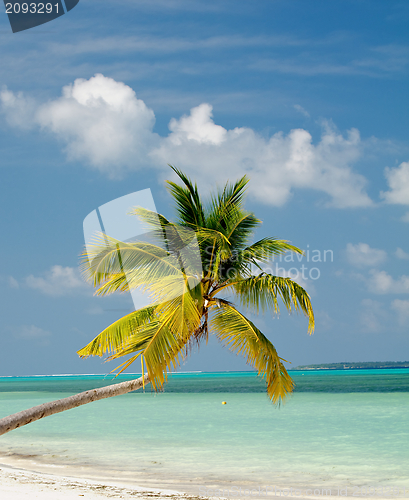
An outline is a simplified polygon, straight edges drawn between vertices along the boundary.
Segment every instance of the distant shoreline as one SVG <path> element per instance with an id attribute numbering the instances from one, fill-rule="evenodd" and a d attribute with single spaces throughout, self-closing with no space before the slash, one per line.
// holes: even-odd
<path id="1" fill-rule="evenodd" d="M 306 365 L 301 365 L 291 369 L 291 371 L 319 370 L 339 370 L 362 369 L 380 369 L 403 368 L 409 368 L 409 361 L 404 361 L 402 362 L 358 362 L 354 363 L 350 362 L 338 363 L 318 364 Z"/>
<path id="2" fill-rule="evenodd" d="M 358 362 L 332 363 L 322 364 L 300 365 L 296 367 L 287 367 L 288 372 L 303 371 L 353 370 L 384 369 L 392 369 L 409 368 L 409 361 L 404 361 L 400 362 Z M 23 375 L 0 375 L 0 379 L 51 378 L 57 379 L 60 378 L 74 378 L 83 377 L 99 379 L 106 379 L 112 383 L 116 383 L 123 380 L 140 377 L 142 373 L 122 373 L 116 377 L 109 373 L 71 373 L 67 374 L 45 374 Z M 177 376 L 175 377 L 198 376 L 207 376 L 228 375 L 232 376 L 242 374 L 257 376 L 257 372 L 251 369 L 246 370 L 222 371 L 209 372 L 205 371 L 178 371 L 169 373 L 170 377 Z"/>

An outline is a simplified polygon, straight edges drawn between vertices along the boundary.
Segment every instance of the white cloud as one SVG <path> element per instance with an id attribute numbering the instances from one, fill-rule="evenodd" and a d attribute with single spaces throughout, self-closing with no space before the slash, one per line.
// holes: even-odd
<path id="1" fill-rule="evenodd" d="M 400 293 L 409 293 L 409 276 L 403 275 L 396 280 L 385 271 L 378 271 L 374 269 L 370 271 L 370 277 L 367 283 L 369 291 L 381 294 Z"/>
<path id="2" fill-rule="evenodd" d="M 311 44 L 311 40 L 304 40 L 282 35 L 267 36 L 263 35 L 254 36 L 232 35 L 215 36 L 206 38 L 196 38 L 153 36 L 147 35 L 113 36 L 85 38 L 65 43 L 57 42 L 51 43 L 47 46 L 53 54 L 69 56 L 73 54 L 90 54 L 101 53 L 105 55 L 111 51 L 117 55 L 121 53 L 146 53 L 151 55 L 155 53 L 162 55 L 166 53 L 178 53 L 187 51 L 210 50 L 222 50 L 236 48 L 246 48 L 279 47 L 289 46 L 294 47 Z"/>
<path id="3" fill-rule="evenodd" d="M 409 212 L 408 212 L 402 216 L 401 219 L 404 222 L 409 223 Z"/>
<path id="4" fill-rule="evenodd" d="M 361 301 L 361 314 L 360 318 L 361 326 L 363 331 L 369 333 L 377 333 L 382 331 L 384 322 L 385 322 L 387 315 L 383 308 L 383 304 L 377 301 L 370 299 L 365 299 Z"/>
<path id="5" fill-rule="evenodd" d="M 56 134 L 66 145 L 66 151 L 69 159 L 85 161 L 110 175 L 117 175 L 121 169 L 143 164 L 156 136 L 152 131 L 155 121 L 154 113 L 145 104 L 142 100 L 137 99 L 134 91 L 124 84 L 98 74 L 89 80 L 77 79 L 74 84 L 63 87 L 63 96 L 40 107 L 37 114 L 37 118 L 40 125 Z"/>
<path id="6" fill-rule="evenodd" d="M 385 174 L 390 190 L 386 192 L 381 192 L 381 197 L 384 198 L 387 203 L 409 205 L 409 162 L 404 162 L 395 168 L 385 168 Z"/>
<path id="7" fill-rule="evenodd" d="M 293 107 L 299 112 L 304 115 L 304 116 L 309 118 L 310 116 L 310 115 L 301 105 L 297 104 L 296 103 Z"/>
<path id="8" fill-rule="evenodd" d="M 64 144 L 68 159 L 82 161 L 110 176 L 120 175 L 123 170 L 153 167 L 163 170 L 169 162 L 186 171 L 206 188 L 212 188 L 215 180 L 220 183 L 248 173 L 251 178 L 249 194 L 268 205 L 280 206 L 286 203 L 297 189 L 311 189 L 325 194 L 329 205 L 341 208 L 370 206 L 372 202 L 365 191 L 366 179 L 351 169 L 362 154 L 365 145 L 356 129 L 352 129 L 344 136 L 328 123 L 324 123 L 321 139 L 314 145 L 310 132 L 303 129 L 295 129 L 286 134 L 280 132 L 267 139 L 249 128 L 227 129 L 213 122 L 211 105 L 204 103 L 191 109 L 190 114 L 171 120 L 169 126 L 170 132 L 167 137 L 161 137 L 153 132 L 155 118 L 153 113 L 129 86 L 98 74 L 88 80 L 78 79 L 71 85 L 64 87 L 62 97 L 38 106 L 33 116 L 33 122 L 44 130 L 51 132 Z M 9 92 L 6 97 L 0 95 L 6 115 L 16 126 L 23 121 L 24 109 L 24 96 L 16 96 Z"/>
<path id="9" fill-rule="evenodd" d="M 95 306 L 95 307 L 88 308 L 85 312 L 88 314 L 93 315 L 99 315 L 104 313 L 105 312 L 103 308 L 99 306 Z"/>
<path id="10" fill-rule="evenodd" d="M 27 326 L 25 325 L 15 330 L 18 332 L 16 333 L 17 337 L 28 339 L 43 339 L 48 337 L 52 334 L 51 333 L 41 328 L 37 327 L 33 325 Z"/>
<path id="11" fill-rule="evenodd" d="M 31 99 L 24 96 L 22 92 L 14 93 L 8 90 L 5 85 L 0 92 L 0 100 L 1 110 L 4 114 L 8 123 L 12 126 L 27 130 L 33 127 L 35 119 L 34 119 L 36 107 L 36 103 Z"/>
<path id="12" fill-rule="evenodd" d="M 65 267 L 58 265 L 56 265 L 51 267 L 50 271 L 46 272 L 44 277 L 36 277 L 31 275 L 26 278 L 26 285 L 31 288 L 39 290 L 45 294 L 55 296 L 62 296 L 77 291 L 87 289 L 87 285 L 80 277 L 78 271 L 70 267 Z"/>
<path id="13" fill-rule="evenodd" d="M 395 253 L 396 257 L 400 259 L 407 260 L 409 259 L 409 253 L 405 252 L 404 250 L 399 247 L 398 247 Z"/>
<path id="14" fill-rule="evenodd" d="M 39 106 L 32 112 L 33 105 L 21 94 L 14 94 L 6 89 L 0 93 L 2 108 L 10 124 L 21 127 L 32 125 L 40 126 L 44 130 L 52 132 L 65 146 L 65 151 L 69 160 L 82 161 L 111 176 L 117 176 L 125 169 L 141 167 L 146 164 L 148 151 L 155 145 L 158 136 L 152 132 L 155 121 L 154 113 L 145 104 L 142 100 L 136 98 L 135 92 L 127 85 L 98 74 L 88 80 L 78 79 L 71 85 L 62 88 L 62 97 Z"/>
<path id="15" fill-rule="evenodd" d="M 330 331 L 333 329 L 334 325 L 334 321 L 330 315 L 325 311 L 317 311 L 315 314 L 316 327 L 316 331 L 320 330 L 321 331 Z"/>
<path id="16" fill-rule="evenodd" d="M 407 326 L 407 325 L 409 321 L 409 300 L 404 300 L 396 299 L 391 303 L 391 308 L 397 312 L 398 316 L 398 322 L 403 326 Z"/>
<path id="17" fill-rule="evenodd" d="M 385 261 L 387 257 L 387 253 L 383 250 L 372 248 L 366 243 L 359 243 L 355 245 L 349 242 L 346 247 L 346 255 L 349 262 L 356 267 L 375 266 Z"/>
<path id="18" fill-rule="evenodd" d="M 203 104 L 192 109 L 189 116 L 184 115 L 178 120 L 172 118 L 169 124 L 169 128 L 172 132 L 169 137 L 170 141 L 177 146 L 182 145 L 185 140 L 194 141 L 200 144 L 209 144 L 218 145 L 225 141 L 227 132 L 223 127 L 215 124 L 212 119 L 212 107 L 208 104 Z"/>
<path id="19" fill-rule="evenodd" d="M 12 288 L 17 289 L 19 288 L 19 284 L 17 280 L 14 277 L 10 276 L 9 275 L 8 280 L 9 286 Z"/>
<path id="20" fill-rule="evenodd" d="M 315 146 L 312 142 L 312 136 L 304 129 L 293 129 L 287 136 L 280 132 L 267 139 L 248 128 L 223 129 L 212 121 L 211 106 L 202 106 L 191 109 L 191 116 L 171 121 L 172 131 L 170 135 L 162 140 L 159 148 L 151 152 L 151 156 L 160 164 L 170 163 L 186 170 L 205 187 L 211 187 L 215 179 L 219 183 L 248 173 L 251 178 L 249 192 L 252 196 L 269 205 L 280 206 L 286 203 L 296 188 L 311 189 L 326 193 L 330 197 L 332 205 L 340 208 L 349 207 L 368 206 L 372 203 L 364 190 L 366 182 L 362 176 L 353 172 L 350 165 L 360 157 L 361 143 L 358 131 L 354 130 L 349 131 L 346 138 L 337 133 L 332 127 L 325 126 L 320 142 Z"/>

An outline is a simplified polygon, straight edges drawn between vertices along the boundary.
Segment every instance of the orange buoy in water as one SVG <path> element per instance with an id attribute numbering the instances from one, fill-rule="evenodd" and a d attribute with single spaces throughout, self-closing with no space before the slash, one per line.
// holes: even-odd
<path id="1" fill-rule="evenodd" d="M 224 405 L 228 403 L 225 401 L 222 402 L 223 406 Z"/>

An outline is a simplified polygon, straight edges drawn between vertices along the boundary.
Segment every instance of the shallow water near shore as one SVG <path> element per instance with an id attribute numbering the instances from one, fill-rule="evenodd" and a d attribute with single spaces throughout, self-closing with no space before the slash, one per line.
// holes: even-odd
<path id="1" fill-rule="evenodd" d="M 180 489 L 196 494 L 210 492 L 210 487 L 235 492 L 237 487 L 252 488 L 271 486 L 286 488 L 344 488 L 361 492 L 363 487 L 400 488 L 400 496 L 409 495 L 409 369 L 382 370 L 308 371 L 291 373 L 297 385 L 295 392 L 283 407 L 276 409 L 267 398 L 263 381 L 252 373 L 176 374 L 171 377 L 163 393 L 153 394 L 149 389 L 97 402 L 44 419 L 0 437 L 0 461 L 35 470 L 70 470 L 94 477 L 115 478 L 144 486 Z M 75 375 L 46 377 L 0 377 L 0 417 L 49 401 L 92 388 L 113 383 L 112 378 L 94 375 Z M 133 377 L 117 377 L 116 382 Z"/>

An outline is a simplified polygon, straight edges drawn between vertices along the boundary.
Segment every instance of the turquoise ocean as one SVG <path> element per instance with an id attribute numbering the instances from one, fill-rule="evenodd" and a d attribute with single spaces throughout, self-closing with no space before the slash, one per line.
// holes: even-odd
<path id="1" fill-rule="evenodd" d="M 398 498 L 409 497 L 409 369 L 381 369 L 383 370 L 301 371 L 290 372 L 296 384 L 295 392 L 281 409 L 273 406 L 266 395 L 264 381 L 251 372 L 207 373 L 179 373 L 171 375 L 163 393 L 153 394 L 149 388 L 86 405 L 33 423 L 0 437 L 0 462 L 29 469 L 118 480 L 143 486 L 166 488 L 211 495 L 217 487 L 223 489 L 225 496 L 245 496 L 252 489 L 274 488 L 298 488 L 304 493 L 309 488 L 319 493 L 329 487 L 334 494 L 348 490 L 348 496 Z M 136 377 L 127 375 L 117 377 L 98 375 L 61 375 L 57 376 L 14 377 L 0 377 L 0 417 L 52 400 L 67 397 L 71 394 Z"/>

